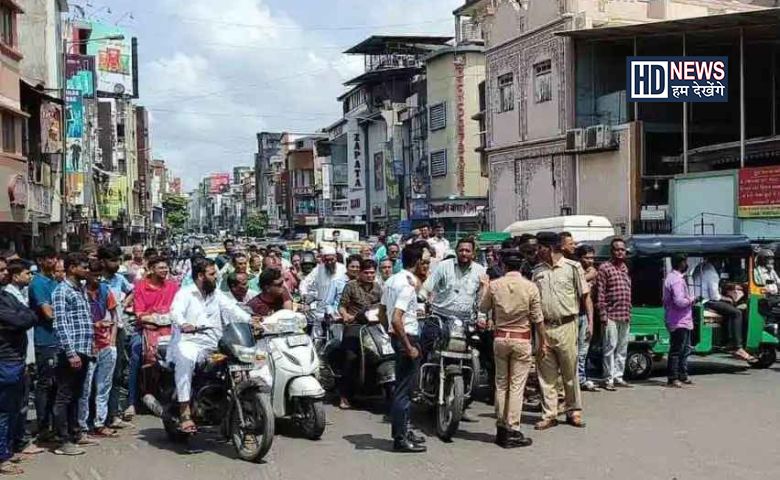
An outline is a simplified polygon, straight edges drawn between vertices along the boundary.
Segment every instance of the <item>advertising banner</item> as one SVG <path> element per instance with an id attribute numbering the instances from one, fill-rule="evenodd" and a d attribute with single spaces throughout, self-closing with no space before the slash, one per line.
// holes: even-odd
<path id="1" fill-rule="evenodd" d="M 72 173 L 77 172 L 81 173 L 85 172 L 84 158 L 85 154 L 83 147 L 83 142 L 81 138 L 67 138 L 67 147 L 65 169 L 66 173 Z"/>
<path id="2" fill-rule="evenodd" d="M 87 43 L 87 53 L 96 58 L 96 89 L 99 96 L 119 97 L 134 96 L 134 73 L 132 40 L 123 29 L 113 26 L 104 25 L 92 22 L 90 38 L 102 39 Z M 120 35 L 125 37 L 121 40 L 105 40 L 105 38 Z"/>
<path id="3" fill-rule="evenodd" d="M 67 89 L 79 91 L 83 97 L 91 98 L 95 96 L 95 57 L 87 55 L 72 54 L 68 54 L 66 60 L 66 67 Z"/>
<path id="4" fill-rule="evenodd" d="M 54 103 L 48 102 L 42 102 L 40 110 L 41 140 L 41 152 L 44 154 L 58 154 L 62 152 L 62 143 L 61 120 L 62 110 L 60 106 Z"/>
<path id="5" fill-rule="evenodd" d="M 332 193 L 331 174 L 331 164 L 322 164 L 321 168 L 322 170 L 322 198 L 325 200 L 331 200 Z"/>
<path id="6" fill-rule="evenodd" d="M 388 221 L 393 222 L 400 220 L 401 203 L 399 186 L 396 174 L 395 163 L 393 151 L 393 142 L 391 141 L 386 143 L 385 148 L 385 158 L 386 162 L 385 175 L 385 182 L 386 188 Z"/>
<path id="7" fill-rule="evenodd" d="M 66 124 L 67 128 L 66 135 L 68 139 L 81 139 L 84 135 L 84 105 L 82 97 L 79 90 L 67 90 L 66 94 L 67 112 Z"/>
<path id="8" fill-rule="evenodd" d="M 119 217 L 120 211 L 127 207 L 127 178 L 124 176 L 111 176 L 105 184 L 98 198 L 100 216 L 104 219 L 115 220 Z"/>
<path id="9" fill-rule="evenodd" d="M 209 194 L 220 194 L 227 193 L 230 188 L 230 179 L 231 177 L 229 173 L 214 173 L 210 175 L 209 184 Z"/>
<path id="10" fill-rule="evenodd" d="M 85 176 L 84 173 L 78 172 L 66 173 L 66 190 L 69 204 L 74 205 L 83 205 L 85 196 L 84 187 L 84 180 Z"/>
<path id="11" fill-rule="evenodd" d="M 780 217 L 780 166 L 770 166 L 768 167 L 742 168 L 739 172 L 738 195 L 738 216 L 744 218 L 776 217 Z"/>

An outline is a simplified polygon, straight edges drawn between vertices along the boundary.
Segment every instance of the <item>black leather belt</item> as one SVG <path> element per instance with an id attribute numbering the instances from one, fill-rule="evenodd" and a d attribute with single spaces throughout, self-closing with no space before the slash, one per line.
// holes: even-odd
<path id="1" fill-rule="evenodd" d="M 564 317 L 554 320 L 545 320 L 546 326 L 557 327 L 573 322 L 577 319 L 577 315 L 572 315 Z"/>

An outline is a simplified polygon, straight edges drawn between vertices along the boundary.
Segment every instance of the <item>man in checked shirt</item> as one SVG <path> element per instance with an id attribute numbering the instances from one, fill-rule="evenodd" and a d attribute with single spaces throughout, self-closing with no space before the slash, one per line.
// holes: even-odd
<path id="1" fill-rule="evenodd" d="M 605 379 L 604 389 L 608 391 L 615 391 L 617 386 L 627 388 L 633 387 L 623 379 L 628 346 L 631 305 L 631 281 L 626 261 L 627 251 L 625 243 L 622 239 L 615 237 L 611 243 L 611 260 L 600 265 L 597 278 L 598 309 L 604 330 L 603 341 L 603 367 Z"/>
<path id="2" fill-rule="evenodd" d="M 82 284 L 89 272 L 89 259 L 84 253 L 69 253 L 64 260 L 66 277 L 53 292 L 54 328 L 58 342 L 58 359 L 55 375 L 57 390 L 54 406 L 54 425 L 61 444 L 55 453 L 61 455 L 80 455 L 85 452 L 78 445 L 92 444 L 97 443 L 81 435 L 78 425 L 78 404 L 87 370 L 87 363 L 93 360 L 93 322 L 89 303 Z"/>

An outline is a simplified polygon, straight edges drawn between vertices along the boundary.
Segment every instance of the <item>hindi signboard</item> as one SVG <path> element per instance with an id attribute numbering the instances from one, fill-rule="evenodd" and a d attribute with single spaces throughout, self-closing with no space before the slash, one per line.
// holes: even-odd
<path id="1" fill-rule="evenodd" d="M 739 171 L 738 216 L 745 218 L 780 217 L 780 166 L 770 166 L 768 167 L 744 168 Z"/>

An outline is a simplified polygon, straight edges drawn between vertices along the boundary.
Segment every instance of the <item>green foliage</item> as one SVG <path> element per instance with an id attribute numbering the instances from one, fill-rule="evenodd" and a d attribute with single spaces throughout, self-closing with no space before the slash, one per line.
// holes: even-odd
<path id="1" fill-rule="evenodd" d="M 252 215 L 247 218 L 245 230 L 246 235 L 252 237 L 263 237 L 268 225 L 268 217 L 266 213 L 261 212 Z"/>
<path id="2" fill-rule="evenodd" d="M 187 201 L 186 197 L 174 194 L 166 194 L 163 200 L 163 206 L 165 213 L 168 226 L 175 231 L 180 231 L 184 229 L 188 220 L 188 216 Z"/>

